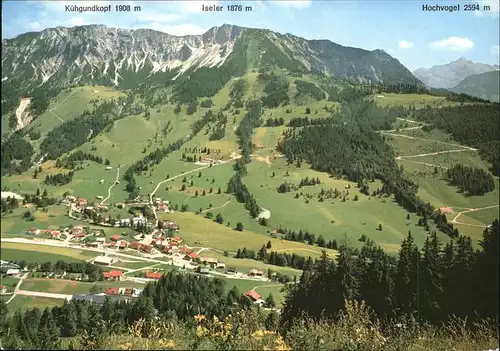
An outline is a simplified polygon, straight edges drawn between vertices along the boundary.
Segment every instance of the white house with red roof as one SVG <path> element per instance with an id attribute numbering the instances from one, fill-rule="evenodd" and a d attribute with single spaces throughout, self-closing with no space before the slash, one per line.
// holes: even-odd
<path id="1" fill-rule="evenodd" d="M 78 198 L 76 202 L 78 206 L 86 206 L 88 202 L 87 201 L 85 198 L 79 197 L 81 198 Z"/>

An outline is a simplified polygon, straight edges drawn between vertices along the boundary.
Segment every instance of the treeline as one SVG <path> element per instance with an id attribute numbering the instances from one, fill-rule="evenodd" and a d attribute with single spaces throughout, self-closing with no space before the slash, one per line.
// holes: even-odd
<path id="1" fill-rule="evenodd" d="M 344 103 L 348 101 L 361 99 L 372 94 L 372 92 L 366 89 L 362 89 L 358 87 L 349 85 L 345 83 L 339 84 L 328 84 L 321 87 L 328 93 L 328 100 L 336 102 Z"/>
<path id="2" fill-rule="evenodd" d="M 265 126 L 268 127 L 273 127 L 280 126 L 284 125 L 285 122 L 283 117 L 279 117 L 281 118 L 267 118 Z"/>
<path id="3" fill-rule="evenodd" d="M 246 165 L 251 161 L 252 143 L 252 137 L 253 129 L 261 125 L 262 121 L 261 117 L 262 113 L 262 103 L 258 100 L 252 100 L 247 103 L 247 112 L 236 130 L 236 134 L 239 138 L 240 147 L 242 154 L 242 158 L 238 159 L 234 167 L 235 169 L 235 173 L 228 183 L 227 190 L 226 192 L 230 194 L 234 194 L 238 202 L 245 203 L 245 208 L 249 211 L 252 218 L 256 218 L 258 216 L 260 209 L 255 199 L 241 179 L 247 174 Z"/>
<path id="4" fill-rule="evenodd" d="M 41 154 L 47 153 L 47 159 L 56 159 L 61 155 L 72 150 L 88 141 L 89 135 L 92 138 L 96 136 L 113 121 L 115 117 L 112 113 L 116 104 L 114 100 L 109 101 L 105 101 L 91 112 L 85 111 L 78 117 L 60 124 L 49 132 L 40 145 Z"/>
<path id="5" fill-rule="evenodd" d="M 52 175 L 46 175 L 44 182 L 44 183 L 48 185 L 59 186 L 71 183 L 74 173 L 75 172 L 71 171 L 67 173 L 60 173 Z"/>
<path id="6" fill-rule="evenodd" d="M 363 301 L 373 308 L 380 318 L 414 317 L 418 321 L 439 325 L 453 315 L 460 318 L 466 318 L 470 326 L 480 318 L 498 318 L 499 274 L 498 262 L 499 256 L 499 223 L 496 219 L 490 227 L 484 230 L 479 251 L 474 250 L 470 237 L 461 236 L 449 242 L 443 248 L 434 231 L 426 240 L 421 250 L 415 245 L 413 237 L 410 232 L 402 243 L 398 258 L 388 254 L 381 248 L 368 241 L 357 255 L 343 243 L 339 248 L 339 255 L 336 261 L 327 259 L 325 253 L 313 269 L 304 272 L 298 283 L 290 287 L 282 313 L 282 326 L 286 327 L 295 318 L 304 318 L 303 313 L 317 320 L 323 317 L 334 319 L 338 316 L 337 312 L 343 308 L 345 299 Z"/>
<path id="7" fill-rule="evenodd" d="M 490 173 L 481 169 L 457 164 L 446 171 L 446 175 L 452 184 L 458 186 L 460 190 L 468 195 L 484 195 L 485 193 L 493 191 L 495 187 L 494 180 Z"/>
<path id="8" fill-rule="evenodd" d="M 261 98 L 262 105 L 271 108 L 275 108 L 279 106 L 286 106 L 289 102 L 289 98 L 288 93 L 289 83 L 286 77 L 278 75 L 274 73 L 260 73 L 258 77 L 259 82 L 265 84 L 263 91 L 266 95 Z"/>
<path id="9" fill-rule="evenodd" d="M 93 161 L 100 164 L 104 163 L 109 166 L 110 162 L 107 158 L 105 162 L 101 156 L 95 155 L 78 150 L 65 157 L 56 159 L 56 167 L 60 168 L 73 169 L 76 167 L 77 163 L 83 161 L 88 160 Z"/>
<path id="10" fill-rule="evenodd" d="M 303 96 L 308 96 L 318 101 L 319 101 L 326 98 L 326 96 L 324 92 L 313 83 L 311 83 L 301 80 L 295 80 L 296 87 L 297 89 L 297 93 L 296 97 Z"/>
<path id="11" fill-rule="evenodd" d="M 16 199 L 18 198 L 8 196 L 7 198 L 3 198 L 1 199 L 0 210 L 3 213 L 7 213 L 7 212 L 11 213 L 12 211 L 13 210 L 19 207 L 19 201 Z"/>
<path id="12" fill-rule="evenodd" d="M 224 138 L 225 134 L 226 125 L 221 123 L 220 123 L 213 127 L 212 129 L 212 133 L 209 137 L 210 142 L 211 141 L 216 140 L 220 140 Z"/>
<path id="13" fill-rule="evenodd" d="M 31 165 L 31 158 L 34 153 L 34 149 L 30 143 L 23 139 L 22 133 L 19 131 L 10 135 L 6 140 L 2 140 L 1 145 L 0 160 L 1 174 L 2 176 L 16 173 L 20 174 L 28 169 Z"/>
<path id="14" fill-rule="evenodd" d="M 23 198 L 22 203 L 24 205 L 28 203 L 32 203 L 34 204 L 38 207 L 46 207 L 57 203 L 57 199 L 52 197 L 49 197 L 48 194 L 47 190 L 44 190 L 42 194 L 38 188 L 35 194 L 30 194 L 28 193 L 22 194 Z"/>
<path id="15" fill-rule="evenodd" d="M 336 118 L 334 117 L 319 118 L 309 119 L 309 117 L 294 117 L 288 122 L 287 126 L 292 127 L 302 127 L 312 125 L 317 125 L 332 124 L 336 123 Z"/>
<path id="16" fill-rule="evenodd" d="M 79 273 L 87 275 L 87 281 L 90 282 L 100 281 L 104 280 L 102 267 L 85 261 L 79 262 L 70 262 L 70 263 L 60 260 L 54 263 L 51 261 L 40 263 L 32 261 L 20 260 L 19 259 L 11 262 L 18 265 L 22 269 L 26 268 L 31 271 L 60 274 L 67 273 Z"/>
<path id="17" fill-rule="evenodd" d="M 129 167 L 125 173 L 124 179 L 127 183 L 126 190 L 129 194 L 129 199 L 135 199 L 138 195 L 138 191 L 136 181 L 134 175 L 143 172 L 147 171 L 148 169 L 156 164 L 158 164 L 170 153 L 174 151 L 179 149 L 189 138 L 181 138 L 175 142 L 170 144 L 166 147 L 162 148 L 158 148 L 154 151 L 149 154 Z"/>
<path id="18" fill-rule="evenodd" d="M 201 119 L 194 122 L 191 128 L 194 135 L 199 133 L 205 126 L 212 122 L 217 122 L 225 126 L 227 122 L 227 118 L 222 111 L 220 111 L 216 114 L 214 114 L 212 110 L 208 110 L 203 116 Z"/>
<path id="19" fill-rule="evenodd" d="M 235 108 L 240 108 L 244 107 L 244 105 L 243 98 L 246 87 L 246 80 L 242 78 L 241 78 L 237 80 L 231 85 L 231 88 L 229 94 L 230 99 L 229 103 L 229 107 L 232 106 Z"/>
<path id="20" fill-rule="evenodd" d="M 478 148 L 481 156 L 486 160 L 492 164 L 492 172 L 496 175 L 500 175 L 500 163 L 498 156 L 500 152 L 500 113 L 499 104 L 479 104 L 437 108 L 426 108 L 417 110 L 413 113 L 413 117 L 418 121 L 429 123 L 433 127 L 441 129 L 448 133 L 452 134 L 455 139 L 461 143 L 473 147 Z M 481 119 L 476 117 L 481 115 Z"/>
<path id="21" fill-rule="evenodd" d="M 334 239 L 327 242 L 322 235 L 317 236 L 308 231 L 304 231 L 300 230 L 297 232 L 293 230 L 284 228 L 279 228 L 275 231 L 280 234 L 285 234 L 280 238 L 287 240 L 297 242 L 306 243 L 310 245 L 316 245 L 320 247 L 332 249 L 336 250 L 338 247 L 337 241 Z"/>
<path id="22" fill-rule="evenodd" d="M 315 263 L 310 256 L 306 257 L 299 255 L 294 253 L 290 254 L 272 251 L 268 252 L 266 246 L 264 244 L 258 252 L 251 250 L 246 249 L 246 246 L 242 249 L 238 249 L 235 258 L 250 259 L 261 261 L 265 263 L 277 266 L 286 267 L 290 267 L 301 270 L 311 269 Z"/>

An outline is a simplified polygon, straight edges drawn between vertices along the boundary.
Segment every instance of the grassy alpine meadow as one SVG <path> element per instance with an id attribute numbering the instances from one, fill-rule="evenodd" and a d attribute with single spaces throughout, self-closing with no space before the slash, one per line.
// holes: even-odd
<path id="1" fill-rule="evenodd" d="M 494 190 L 481 196 L 467 196 L 459 192 L 458 188 L 449 184 L 446 178 L 444 170 L 438 170 L 438 174 L 435 174 L 433 168 L 428 166 L 401 161 L 397 162 L 403 166 L 405 171 L 419 184 L 419 196 L 424 200 L 428 201 L 436 207 L 441 207 L 445 206 L 449 207 L 478 208 L 491 206 L 499 204 L 499 182 L 497 178 L 494 178 L 495 186 Z M 416 161 L 442 165 L 446 162 L 440 162 L 443 155 L 430 156 L 415 158 Z M 498 216 L 498 212 L 488 210 L 488 212 L 481 214 L 481 220 L 490 222 L 494 219 L 485 214 Z M 475 159 L 478 165 L 482 164 L 486 167 L 482 161 Z M 480 214 L 482 212 L 476 212 L 471 216 Z M 470 165 L 470 163 L 460 162 L 461 164 Z M 464 156 L 465 153 L 455 153 Z M 446 167 L 450 167 L 449 163 Z"/>
<path id="2" fill-rule="evenodd" d="M 68 121 L 77 117 L 92 106 L 91 101 L 97 99 L 98 103 L 105 100 L 117 99 L 125 94 L 116 90 L 112 87 L 96 86 L 85 86 L 62 90 L 51 102 L 47 110 L 33 122 L 33 129 L 45 134 L 65 121 Z"/>
<path id="3" fill-rule="evenodd" d="M 457 103 L 446 101 L 446 97 L 433 96 L 425 94 L 408 94 L 386 93 L 379 94 L 368 97 L 368 99 L 372 99 L 378 103 L 382 106 L 392 106 L 390 105 L 408 106 L 413 105 L 417 108 L 423 108 L 428 105 L 432 107 L 440 107 L 452 105 Z"/>
<path id="4" fill-rule="evenodd" d="M 35 308 L 39 308 L 42 312 L 46 308 L 51 308 L 55 306 L 59 306 L 63 305 L 64 301 L 63 299 L 59 299 L 36 297 L 28 296 L 16 295 L 11 302 L 7 305 L 8 309 L 8 314 L 13 314 L 14 312 L 19 310 L 24 311 Z"/>
<path id="5" fill-rule="evenodd" d="M 220 262 L 225 263 L 226 267 L 232 267 L 238 269 L 238 272 L 247 273 L 252 269 L 256 269 L 262 271 L 267 275 L 268 269 L 293 277 L 294 276 L 300 277 L 302 272 L 300 270 L 287 267 L 283 267 L 267 264 L 261 261 L 249 259 L 240 259 L 234 257 L 234 253 L 230 253 L 228 257 L 225 256 L 217 252 L 204 250 L 199 254 L 201 261 L 204 258 L 215 258 Z M 318 247 L 312 247 L 308 250 L 304 249 L 292 249 L 294 253 L 304 256 L 310 256 L 313 258 L 319 258 L 321 254 Z M 280 252 L 287 251 L 287 249 L 275 250 L 271 249 L 271 250 Z"/>
<path id="6" fill-rule="evenodd" d="M 418 244 L 422 245 L 426 237 L 425 231 L 416 225 L 416 217 L 412 216 L 410 220 L 406 219 L 407 212 L 396 204 L 391 198 L 381 198 L 368 196 L 361 194 L 354 183 L 345 180 L 333 179 L 328 174 L 314 171 L 304 164 L 299 168 L 293 165 L 288 167 L 283 159 L 278 158 L 269 165 L 262 162 L 252 162 L 248 167 L 248 174 L 245 178 L 245 183 L 261 207 L 270 210 L 269 228 L 276 228 L 283 227 L 298 230 L 309 231 L 317 236 L 322 235 L 327 241 L 331 239 L 341 240 L 346 237 L 351 245 L 362 245 L 358 240 L 363 234 L 377 243 L 388 245 L 397 251 L 401 242 L 410 229 L 414 235 Z M 300 180 L 306 178 L 320 178 L 320 185 L 302 187 L 298 192 L 307 193 L 316 195 L 307 203 L 303 196 L 296 200 L 294 192 L 281 194 L 277 192 L 278 185 L 286 182 L 299 185 Z M 330 199 L 320 202 L 317 196 L 322 188 L 326 190 L 336 188 L 343 193 L 349 191 L 346 202 L 342 202 L 342 198 Z M 370 192 L 382 186 L 380 180 L 370 184 Z M 376 229 L 382 224 L 382 232 Z M 353 200 L 356 195 L 359 201 Z"/>
<path id="7" fill-rule="evenodd" d="M 402 156 L 414 155 L 437 152 L 449 150 L 454 150 L 459 149 L 457 146 L 449 145 L 434 141 L 428 141 L 412 139 L 407 138 L 396 135 L 392 135 L 388 133 L 384 135 L 387 141 L 394 149 L 397 155 Z"/>
<path id="8" fill-rule="evenodd" d="M 95 252 L 62 247 L 58 247 L 27 243 L 21 243 L 3 242 L 1 250 L 2 258 L 4 260 L 25 260 L 28 262 L 44 262 L 49 261 L 54 262 L 61 260 L 75 262 L 79 262 L 88 260 L 99 255 Z"/>
<path id="9" fill-rule="evenodd" d="M 274 249 L 290 248 L 305 249 L 310 249 L 314 247 L 301 243 L 272 238 L 264 234 L 260 234 L 246 230 L 240 232 L 226 226 L 190 212 L 178 212 L 169 214 L 164 213 L 159 215 L 159 219 L 168 220 L 173 220 L 179 225 L 181 233 L 180 235 L 188 246 L 214 248 L 222 251 L 226 250 L 234 253 L 239 248 L 247 247 L 247 249 L 258 250 L 270 240 Z M 327 250 L 328 253 L 334 254 L 335 250 Z"/>

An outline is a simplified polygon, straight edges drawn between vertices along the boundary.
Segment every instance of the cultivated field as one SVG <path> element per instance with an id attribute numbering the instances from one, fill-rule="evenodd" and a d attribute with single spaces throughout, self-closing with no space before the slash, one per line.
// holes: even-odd
<path id="1" fill-rule="evenodd" d="M 2 259 L 10 261 L 15 260 L 24 260 L 28 262 L 38 262 L 40 263 L 48 261 L 55 262 L 59 260 L 63 260 L 67 262 L 77 262 L 89 260 L 90 258 L 98 256 L 98 253 L 90 251 L 86 251 L 75 249 L 42 245 L 19 243 L 3 242 L 2 244 L 1 251 Z"/>

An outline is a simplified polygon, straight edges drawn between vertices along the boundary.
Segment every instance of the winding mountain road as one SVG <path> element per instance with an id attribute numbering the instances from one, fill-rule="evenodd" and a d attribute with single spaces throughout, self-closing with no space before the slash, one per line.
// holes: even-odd
<path id="1" fill-rule="evenodd" d="M 488 226 L 486 225 L 482 225 L 484 226 L 471 224 L 468 223 L 460 222 L 457 220 L 461 215 L 466 213 L 475 212 L 488 209 L 499 207 L 500 205 L 491 205 L 493 206 L 488 206 L 480 208 L 476 208 L 465 210 L 460 212 L 452 219 L 452 223 L 455 224 L 463 225 L 468 226 L 484 228 Z"/>

